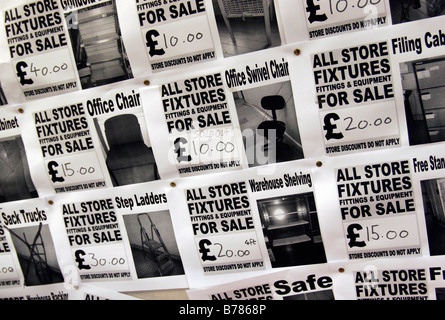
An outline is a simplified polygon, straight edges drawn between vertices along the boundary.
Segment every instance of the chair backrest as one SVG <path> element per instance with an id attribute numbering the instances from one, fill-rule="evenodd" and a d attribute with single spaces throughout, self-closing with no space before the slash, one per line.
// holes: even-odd
<path id="1" fill-rule="evenodd" d="M 105 121 L 105 133 L 109 147 L 116 145 L 134 142 L 142 142 L 143 140 L 141 131 L 140 126 L 138 120 L 136 116 L 131 114 L 126 114 L 113 117 Z"/>
<path id="2" fill-rule="evenodd" d="M 261 99 L 261 105 L 263 109 L 268 110 L 277 110 L 284 109 L 285 105 L 286 105 L 285 101 L 283 97 L 279 95 L 272 95 L 270 96 L 266 96 Z"/>
<path id="3" fill-rule="evenodd" d="M 261 99 L 261 105 L 263 109 L 272 111 L 272 115 L 274 120 L 277 120 L 276 112 L 274 111 L 284 109 L 286 105 L 285 101 L 283 97 L 279 95 L 272 95 L 270 96 L 266 96 Z"/>

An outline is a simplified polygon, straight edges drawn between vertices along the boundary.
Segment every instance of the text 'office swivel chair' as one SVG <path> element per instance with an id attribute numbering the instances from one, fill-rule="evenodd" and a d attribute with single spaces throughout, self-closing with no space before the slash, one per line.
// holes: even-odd
<path id="1" fill-rule="evenodd" d="M 113 117 L 105 121 L 105 133 L 109 148 L 106 163 L 114 184 L 119 186 L 152 181 L 158 179 L 157 167 L 155 161 L 152 149 L 144 143 L 139 123 L 137 117 L 131 114 L 126 114 Z"/>

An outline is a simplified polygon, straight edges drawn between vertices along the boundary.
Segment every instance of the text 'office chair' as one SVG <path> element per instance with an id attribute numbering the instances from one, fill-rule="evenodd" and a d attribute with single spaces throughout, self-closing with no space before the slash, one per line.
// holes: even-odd
<path id="1" fill-rule="evenodd" d="M 109 148 L 106 163 L 114 184 L 119 186 L 152 181 L 158 179 L 157 167 L 155 161 L 152 149 L 144 143 L 139 123 L 137 117 L 131 114 L 126 114 L 113 117 L 105 121 L 105 133 Z"/>
<path id="2" fill-rule="evenodd" d="M 279 95 L 273 95 L 271 96 L 266 96 L 261 99 L 261 105 L 264 110 L 268 110 L 272 111 L 272 120 L 266 120 L 259 124 L 258 129 L 258 133 L 264 137 L 267 142 L 263 149 L 268 149 L 269 143 L 274 143 L 275 141 L 269 141 L 269 136 L 272 131 L 275 135 L 276 142 L 281 142 L 283 138 L 286 128 L 286 124 L 283 122 L 278 120 L 277 115 L 275 111 L 285 109 L 286 103 L 283 97 Z"/>

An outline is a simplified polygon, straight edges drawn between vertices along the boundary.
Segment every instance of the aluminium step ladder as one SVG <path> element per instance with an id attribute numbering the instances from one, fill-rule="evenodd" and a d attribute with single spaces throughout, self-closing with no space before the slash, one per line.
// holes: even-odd
<path id="1" fill-rule="evenodd" d="M 148 213 L 142 213 L 137 216 L 140 228 L 142 249 L 143 251 L 144 259 L 147 257 L 151 258 L 156 264 L 158 271 L 162 277 L 171 274 L 174 268 L 174 264 L 171 258 L 171 256 L 156 226 Z M 141 219 L 143 216 L 147 217 L 150 224 L 150 234 L 148 233 L 143 224 Z"/>

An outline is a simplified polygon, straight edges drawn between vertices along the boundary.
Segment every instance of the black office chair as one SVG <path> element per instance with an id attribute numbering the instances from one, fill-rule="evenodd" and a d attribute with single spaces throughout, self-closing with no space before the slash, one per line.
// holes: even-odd
<path id="1" fill-rule="evenodd" d="M 136 116 L 131 114 L 126 114 L 113 117 L 105 121 L 105 133 L 109 148 L 106 163 L 114 184 L 119 186 L 151 181 L 159 179 L 157 168 L 152 149 L 145 145 L 138 120 Z"/>
<path id="2" fill-rule="evenodd" d="M 283 97 L 278 95 L 274 95 L 270 96 L 266 96 L 261 99 L 261 105 L 263 109 L 272 111 L 272 120 L 267 120 L 261 123 L 258 127 L 258 134 L 263 136 L 268 142 L 264 147 L 265 151 L 268 147 L 268 144 L 272 142 L 269 139 L 269 134 L 273 129 L 275 133 L 276 142 L 281 142 L 283 138 L 286 128 L 286 124 L 283 122 L 278 120 L 277 117 L 276 111 L 284 109 L 286 105 L 286 103 Z"/>

